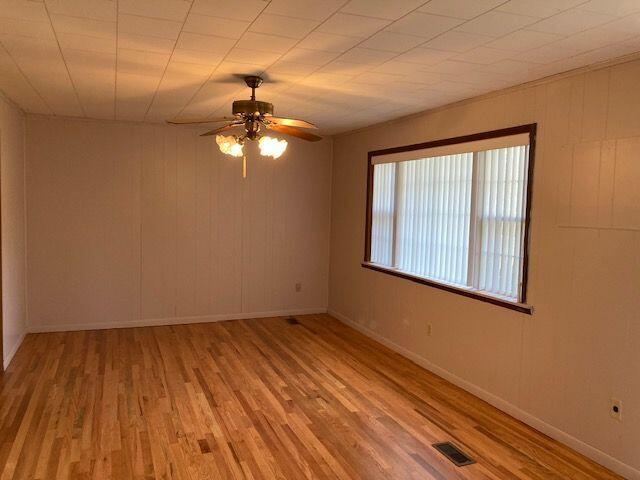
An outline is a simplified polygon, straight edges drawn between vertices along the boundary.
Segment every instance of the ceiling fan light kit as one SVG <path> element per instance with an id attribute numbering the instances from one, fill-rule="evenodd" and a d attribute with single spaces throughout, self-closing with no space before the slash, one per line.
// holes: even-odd
<path id="1" fill-rule="evenodd" d="M 269 136 L 264 136 L 259 139 L 259 144 L 260 152 L 262 156 L 270 156 L 276 159 L 280 157 L 286 149 L 288 144 L 286 140 L 278 140 L 277 138 L 267 137 Z"/>
<path id="2" fill-rule="evenodd" d="M 216 142 L 218 145 L 221 152 L 235 157 L 239 157 L 244 155 L 243 150 L 243 143 L 237 141 L 236 136 L 230 136 L 216 135 Z"/>
<path id="3" fill-rule="evenodd" d="M 275 159 L 280 157 L 285 151 L 288 145 L 287 141 L 263 135 L 261 132 L 263 128 L 299 138 L 308 141 L 319 141 L 322 137 L 299 129 L 316 129 L 316 126 L 303 120 L 278 117 L 273 116 L 273 104 L 255 99 L 255 91 L 264 81 L 262 77 L 252 75 L 244 77 L 244 81 L 252 91 L 250 100 L 237 100 L 233 102 L 232 109 L 233 117 L 225 117 L 217 119 L 211 119 L 187 121 L 169 121 L 170 124 L 190 124 L 228 122 L 227 125 L 208 131 L 200 136 L 211 136 L 216 135 L 216 142 L 222 153 L 236 157 L 243 157 L 243 177 L 246 177 L 246 158 L 243 147 L 246 140 L 258 140 L 261 156 L 270 156 Z M 225 136 L 220 133 L 243 126 L 245 134 Z"/>

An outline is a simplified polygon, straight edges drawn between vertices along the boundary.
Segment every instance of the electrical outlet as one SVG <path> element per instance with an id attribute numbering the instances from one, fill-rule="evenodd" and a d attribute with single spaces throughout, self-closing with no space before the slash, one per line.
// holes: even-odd
<path id="1" fill-rule="evenodd" d="M 296 283 L 295 286 L 295 291 L 297 292 L 301 292 L 302 288 L 302 284 L 300 283 Z"/>
<path id="2" fill-rule="evenodd" d="M 427 324 L 427 330 L 426 328 L 427 336 L 431 336 L 432 334 L 432 324 L 428 323 L 430 324 Z"/>
<path id="3" fill-rule="evenodd" d="M 621 421 L 622 408 L 622 402 L 618 399 L 614 398 L 610 398 L 610 416 L 615 419 L 619 421 Z"/>

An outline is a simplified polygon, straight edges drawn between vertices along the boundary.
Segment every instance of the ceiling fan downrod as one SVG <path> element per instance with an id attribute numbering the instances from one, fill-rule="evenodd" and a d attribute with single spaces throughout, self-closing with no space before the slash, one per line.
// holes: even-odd
<path id="1" fill-rule="evenodd" d="M 244 80 L 247 85 L 252 91 L 251 96 L 251 100 L 255 102 L 255 90 L 260 87 L 263 82 L 263 81 L 262 77 L 253 75 L 249 75 L 251 76 L 246 76 L 245 75 Z"/>

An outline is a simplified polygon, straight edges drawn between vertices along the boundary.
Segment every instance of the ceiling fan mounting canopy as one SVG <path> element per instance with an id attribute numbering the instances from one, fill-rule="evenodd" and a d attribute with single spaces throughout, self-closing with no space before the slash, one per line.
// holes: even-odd
<path id="1" fill-rule="evenodd" d="M 260 87 L 264 81 L 265 80 L 261 77 L 256 75 L 248 75 L 244 77 L 245 84 L 246 83 L 249 88 L 255 89 Z"/>

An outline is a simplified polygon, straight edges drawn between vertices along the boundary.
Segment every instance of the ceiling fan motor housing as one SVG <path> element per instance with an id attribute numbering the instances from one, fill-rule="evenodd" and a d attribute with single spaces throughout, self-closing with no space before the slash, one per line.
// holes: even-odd
<path id="1" fill-rule="evenodd" d="M 233 102 L 232 113 L 235 115 L 241 114 L 244 115 L 251 115 L 257 112 L 261 115 L 273 115 L 273 104 L 268 102 L 253 100 L 237 100 Z"/>

